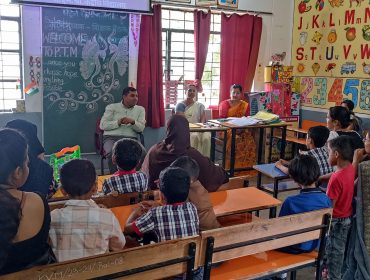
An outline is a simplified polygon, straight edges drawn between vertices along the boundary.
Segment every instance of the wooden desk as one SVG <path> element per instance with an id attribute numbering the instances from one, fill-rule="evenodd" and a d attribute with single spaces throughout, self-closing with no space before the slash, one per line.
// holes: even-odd
<path id="1" fill-rule="evenodd" d="M 275 208 L 281 204 L 280 200 L 276 199 L 262 191 L 254 187 L 250 187 L 246 188 L 243 188 L 223 191 L 210 193 L 210 199 L 215 211 L 216 217 L 222 217 L 237 214 L 244 213 L 266 209 L 271 209 Z M 123 229 L 129 216 L 133 210 L 140 205 L 136 204 L 111 208 L 111 209 L 119 221 L 122 229 Z"/>
<path id="2" fill-rule="evenodd" d="M 275 208 L 281 204 L 281 201 L 271 196 L 260 190 L 255 187 L 249 187 L 247 188 L 242 188 L 223 191 L 215 192 L 210 193 L 210 199 L 213 206 L 216 217 L 224 216 L 241 213 L 256 211 L 264 209 L 268 209 Z"/>
<path id="3" fill-rule="evenodd" d="M 223 132 L 223 157 L 222 159 L 223 167 L 225 167 L 225 157 L 226 151 L 227 137 L 227 133 L 228 129 L 218 124 L 216 124 L 212 122 L 207 122 L 206 124 L 200 123 L 189 123 L 189 126 L 190 132 L 199 132 L 201 133 L 206 132 L 210 132 L 211 134 L 211 148 L 210 158 L 213 163 L 215 161 L 216 143 L 217 136 L 216 133 L 219 132 Z"/>
<path id="4" fill-rule="evenodd" d="M 123 230 L 124 230 L 126 223 L 127 220 L 130 215 L 135 208 L 140 207 L 139 204 L 135 204 L 133 205 L 129 205 L 125 206 L 115 207 L 110 209 L 114 214 L 117 218 L 119 222 L 122 229 Z"/>
<path id="5" fill-rule="evenodd" d="M 306 129 L 300 128 L 302 129 L 292 127 L 288 127 L 287 129 L 288 131 L 292 131 L 296 133 L 307 134 L 308 132 L 308 130 Z"/>
<path id="6" fill-rule="evenodd" d="M 253 167 L 239 168 L 241 169 L 235 170 L 235 167 L 236 131 L 242 129 L 259 129 L 259 139 L 257 157 L 257 164 L 260 164 L 262 161 L 262 152 L 263 144 L 264 132 L 266 128 L 271 128 L 272 131 L 274 127 L 282 129 L 282 142 L 280 154 L 280 158 L 284 158 L 285 154 L 286 138 L 286 132 L 287 128 L 290 124 L 283 122 L 266 124 L 243 126 L 237 126 L 231 123 L 225 122 L 221 122 L 217 120 L 211 120 L 208 122 L 212 122 L 221 126 L 231 129 L 231 141 L 230 164 L 230 168 L 229 173 L 232 178 L 236 171 L 253 170 Z M 269 154 L 270 161 L 271 161 L 272 145 L 270 145 Z M 272 143 L 271 139 L 273 134 L 271 133 L 270 139 L 270 143 Z"/>

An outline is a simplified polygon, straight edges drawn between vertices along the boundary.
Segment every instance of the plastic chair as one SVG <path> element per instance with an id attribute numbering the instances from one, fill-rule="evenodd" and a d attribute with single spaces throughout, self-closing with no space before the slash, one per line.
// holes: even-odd
<path id="1" fill-rule="evenodd" d="M 107 158 L 106 151 L 104 150 L 103 139 L 103 134 L 104 132 L 100 127 L 101 118 L 98 118 L 96 122 L 96 127 L 94 135 L 95 139 L 95 141 L 96 153 L 100 155 L 101 175 L 104 175 L 104 160 L 108 159 Z M 144 143 L 144 137 L 143 133 L 137 133 L 138 137 L 138 139 L 143 146 L 145 146 Z"/>
<path id="2" fill-rule="evenodd" d="M 52 166 L 54 179 L 58 182 L 59 182 L 59 171 L 62 165 L 67 162 L 73 159 L 76 159 L 81 158 L 80 145 L 76 145 L 72 147 L 68 147 L 64 148 L 58 152 L 51 155 L 50 158 L 50 165 Z"/>

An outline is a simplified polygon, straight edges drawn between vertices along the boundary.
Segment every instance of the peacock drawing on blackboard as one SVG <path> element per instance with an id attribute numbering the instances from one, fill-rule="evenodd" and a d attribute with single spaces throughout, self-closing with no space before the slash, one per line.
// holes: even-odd
<path id="1" fill-rule="evenodd" d="M 129 52 L 128 36 L 124 36 L 120 38 L 114 38 L 117 29 L 113 28 L 113 30 L 106 40 L 99 34 L 95 34 L 91 39 L 87 41 L 82 50 L 82 59 L 79 64 L 81 76 L 85 81 L 85 86 L 88 91 L 81 91 L 76 94 L 72 91 L 61 93 L 54 91 L 43 97 L 51 101 L 49 108 L 56 104 L 60 113 L 67 111 L 76 111 L 80 105 L 85 106 L 88 113 L 95 112 L 98 108 L 99 99 L 105 103 L 110 103 L 114 102 L 112 91 L 120 87 L 120 80 L 118 76 L 122 76 L 126 74 L 128 68 Z"/>

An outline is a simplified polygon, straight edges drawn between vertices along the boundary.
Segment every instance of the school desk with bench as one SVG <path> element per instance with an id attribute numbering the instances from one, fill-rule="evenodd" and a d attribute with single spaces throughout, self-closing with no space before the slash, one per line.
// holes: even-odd
<path id="1" fill-rule="evenodd" d="M 200 236 L 191 237 L 128 249 L 119 252 L 111 253 L 48 265 L 34 267 L 18 272 L 2 276 L 3 280 L 25 279 L 29 280 L 58 279 L 82 280 L 87 279 L 161 279 L 185 273 L 187 280 L 193 279 L 193 271 L 201 266 L 205 267 L 203 280 L 212 279 L 216 280 L 241 279 L 265 279 L 286 272 L 291 272 L 291 279 L 295 280 L 296 270 L 309 266 L 316 265 L 316 274 L 315 279 L 319 280 L 321 276 L 322 260 L 325 244 L 325 236 L 329 226 L 332 209 L 323 209 L 321 210 L 265 220 L 259 219 L 250 223 L 238 225 L 201 232 Z M 315 239 L 320 239 L 320 246 L 319 251 L 294 255 L 277 251 L 277 249 Z M 217 267 L 211 267 L 215 263 L 220 263 Z"/>
<path id="2" fill-rule="evenodd" d="M 276 167 L 274 163 L 270 163 L 268 164 L 253 165 L 253 168 L 258 171 L 257 184 L 257 188 L 269 193 L 273 194 L 273 198 L 277 198 L 279 192 L 295 190 L 301 189 L 298 185 L 291 180 L 282 182 L 281 181 L 289 178 L 289 174 L 286 174 Z M 273 184 L 268 184 L 262 185 L 262 174 L 269 178 L 273 179 Z M 271 209 L 270 213 L 270 217 L 276 217 L 276 207 L 275 209 Z"/>
<path id="3" fill-rule="evenodd" d="M 264 192 L 254 187 L 247 188 L 242 188 L 230 190 L 215 192 L 210 193 L 210 198 L 216 217 L 223 217 L 238 214 L 246 213 L 266 209 L 276 209 L 277 206 L 281 205 L 281 201 L 272 197 Z M 123 229 L 129 216 L 135 208 L 139 207 L 138 203 L 133 205 L 127 205 L 111 208 L 111 210 L 115 215 L 119 221 L 122 228 Z"/>

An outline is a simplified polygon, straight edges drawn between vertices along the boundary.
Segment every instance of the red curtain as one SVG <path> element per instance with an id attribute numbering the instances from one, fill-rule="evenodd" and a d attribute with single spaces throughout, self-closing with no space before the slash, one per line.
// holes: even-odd
<path id="1" fill-rule="evenodd" d="M 207 56 L 209 39 L 210 34 L 211 16 L 210 12 L 206 13 L 202 11 L 194 10 L 194 31 L 195 53 L 195 83 L 197 87 L 198 91 L 202 92 L 202 86 L 201 81 L 202 77 Z"/>
<path id="2" fill-rule="evenodd" d="M 162 38 L 161 15 L 161 5 L 154 5 L 153 10 L 153 15 L 142 15 L 141 20 L 140 31 L 137 78 L 137 88 L 139 95 L 139 104 L 145 108 L 146 114 L 147 126 L 154 128 L 158 128 L 164 126 L 165 122 L 165 117 L 163 95 L 163 80 L 162 76 L 163 72 L 162 65 Z"/>
<path id="3" fill-rule="evenodd" d="M 222 13 L 221 18 L 221 58 L 220 81 L 220 102 L 230 98 L 230 86 L 233 84 L 239 84 L 243 86 L 243 92 L 250 91 L 252 84 L 256 66 L 262 29 L 262 18 L 257 16 L 249 15 L 242 15 L 234 14 L 230 16 Z"/>

